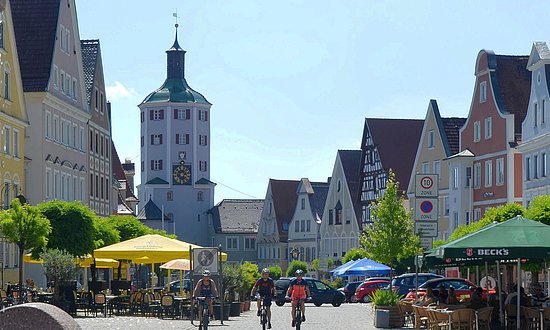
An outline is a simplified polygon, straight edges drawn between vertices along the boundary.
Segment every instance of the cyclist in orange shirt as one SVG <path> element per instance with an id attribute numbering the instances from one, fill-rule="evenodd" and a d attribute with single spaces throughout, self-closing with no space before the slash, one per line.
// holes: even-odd
<path id="1" fill-rule="evenodd" d="M 292 305 L 291 313 L 292 319 L 292 327 L 294 327 L 296 323 L 295 316 L 295 312 L 297 303 L 301 300 L 302 322 L 305 322 L 305 301 L 310 295 L 309 288 L 307 282 L 303 278 L 303 270 L 299 269 L 295 271 L 296 279 L 292 280 L 289 285 L 286 296 L 291 297 Z"/>

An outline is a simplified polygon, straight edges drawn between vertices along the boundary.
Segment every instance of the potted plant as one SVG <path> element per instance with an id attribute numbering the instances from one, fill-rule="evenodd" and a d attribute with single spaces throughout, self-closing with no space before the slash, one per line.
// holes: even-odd
<path id="1" fill-rule="evenodd" d="M 65 251 L 57 249 L 49 249 L 40 254 L 43 261 L 44 273 L 47 279 L 54 283 L 54 293 L 52 301 L 53 304 L 70 313 L 75 311 L 74 300 L 72 289 L 76 289 L 76 285 L 74 281 L 78 268 L 74 257 Z M 69 282 L 73 280 L 73 284 Z"/>
<path id="2" fill-rule="evenodd" d="M 371 300 L 374 307 L 375 315 L 375 326 L 383 328 L 392 327 L 403 327 L 403 317 L 401 313 L 397 304 L 401 298 L 398 292 L 391 290 L 377 290 L 370 295 Z M 388 312 L 388 323 L 384 324 L 377 319 L 383 314 L 378 312 L 379 310 Z"/>

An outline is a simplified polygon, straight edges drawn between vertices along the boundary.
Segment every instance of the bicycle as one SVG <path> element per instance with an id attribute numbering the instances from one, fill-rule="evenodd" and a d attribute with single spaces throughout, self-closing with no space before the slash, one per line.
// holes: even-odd
<path id="1" fill-rule="evenodd" d="M 258 300 L 259 298 L 260 302 L 260 317 L 259 315 L 261 325 L 263 330 L 266 330 L 268 322 L 268 313 L 267 306 L 264 305 L 264 297 L 263 297 L 258 294 L 256 294 L 255 299 Z"/>
<path id="2" fill-rule="evenodd" d="M 202 308 L 202 317 L 199 321 L 199 330 L 207 330 L 210 319 L 210 316 L 208 302 L 208 297 L 201 297 L 201 296 L 193 298 L 197 300 L 197 305 L 201 305 L 196 307 L 198 311 L 198 308 Z M 191 321 L 193 325 L 193 323 L 194 317 L 192 315 Z"/>
<path id="3" fill-rule="evenodd" d="M 306 302 L 312 301 L 310 297 L 305 298 L 307 299 L 302 298 L 298 299 L 294 299 L 298 301 L 297 302 L 294 316 L 296 330 L 300 330 L 301 328 L 301 324 L 303 319 L 302 310 L 302 302 Z M 287 299 L 288 301 L 292 301 L 292 299 Z"/>

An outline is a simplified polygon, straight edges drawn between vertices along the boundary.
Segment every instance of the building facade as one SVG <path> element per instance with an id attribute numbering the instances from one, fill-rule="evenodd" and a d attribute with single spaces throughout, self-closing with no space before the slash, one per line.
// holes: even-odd
<path id="1" fill-rule="evenodd" d="M 433 174 L 438 175 L 438 186 L 439 190 L 438 195 L 439 200 L 438 205 L 438 219 L 437 223 L 438 235 L 435 239 L 447 239 L 454 229 L 449 226 L 449 189 L 457 189 L 456 185 L 450 187 L 450 182 L 447 158 L 458 153 L 459 143 L 459 130 L 465 122 L 465 118 L 442 118 L 436 100 L 430 100 L 427 111 L 411 174 L 409 180 L 408 185 L 407 194 L 411 207 L 415 205 L 416 174 Z"/>
<path id="2" fill-rule="evenodd" d="M 25 133 L 29 122 L 24 100 L 17 50 L 12 17 L 10 1 L 5 1 L 0 4 L 2 22 L 0 28 L 0 125 L 2 153 L 0 157 L 2 166 L 0 173 L 2 179 L 0 183 L 0 195 L 2 199 L 2 209 L 8 208 L 12 199 L 19 195 L 25 195 L 25 159 L 24 155 L 25 145 Z M 6 241 L 0 232 L 0 263 L 3 285 L 9 282 L 14 283 L 18 282 L 19 260 L 19 251 L 17 246 Z"/>
<path id="3" fill-rule="evenodd" d="M 248 200 L 250 199 L 224 199 L 210 210 L 209 214 L 211 226 L 210 241 L 209 246 L 221 246 L 224 252 L 227 252 L 227 262 L 238 265 L 245 261 L 256 263 L 257 256 L 256 247 L 256 241 L 258 229 L 264 203 L 261 199 Z"/>
<path id="4" fill-rule="evenodd" d="M 311 263 L 314 259 L 318 258 L 320 245 L 320 228 L 328 192 L 329 188 L 329 183 L 317 182 L 312 182 L 306 178 L 302 178 L 298 186 L 296 193 L 296 206 L 289 224 L 288 231 L 288 249 L 290 254 L 295 250 L 299 260 L 303 261 L 311 265 Z M 315 275 L 314 272 L 308 275 Z"/>
<path id="5" fill-rule="evenodd" d="M 359 198 L 361 154 L 361 150 L 338 150 L 331 178 L 326 202 L 322 215 L 322 220 L 320 226 L 320 259 L 331 259 L 337 264 L 341 263 L 342 258 L 349 249 L 355 248 L 359 247 L 359 238 L 362 230 L 361 223 Z"/>
<path id="6" fill-rule="evenodd" d="M 405 196 L 423 125 L 423 120 L 405 119 L 388 119 L 366 118 L 363 133 L 361 148 L 362 153 L 361 160 L 361 188 L 359 198 L 361 206 L 361 217 L 363 225 L 372 223 L 371 205 L 378 197 L 383 196 L 388 178 L 388 174 L 390 169 L 395 173 L 396 179 L 400 184 L 400 192 Z"/>
<path id="7" fill-rule="evenodd" d="M 88 165 L 89 171 L 88 181 L 89 193 L 89 207 L 97 214 L 101 216 L 107 216 L 112 214 L 112 207 L 111 203 L 112 195 L 112 172 L 110 105 L 106 99 L 104 76 L 100 44 L 99 40 L 80 40 L 81 46 L 87 104 L 90 111 L 91 118 L 89 122 L 87 135 L 89 139 L 89 161 Z"/>
<path id="8" fill-rule="evenodd" d="M 209 229 L 207 212 L 213 207 L 215 184 L 210 181 L 210 104 L 203 95 L 189 87 L 185 78 L 185 51 L 178 45 L 177 35 L 172 47 L 167 52 L 167 78 L 161 87 L 147 96 L 139 106 L 141 126 L 141 183 L 138 188 L 139 208 L 138 216 L 145 224 L 153 228 L 167 230 L 170 234 L 174 229 L 179 239 L 201 245 L 209 243 L 208 235 Z M 163 214 L 158 217 L 157 209 Z M 156 218 L 148 217 L 154 213 Z"/>
<path id="9" fill-rule="evenodd" d="M 78 200 L 88 205 L 87 183 L 89 172 L 88 167 L 87 124 L 91 117 L 86 100 L 78 25 L 74 1 L 51 1 L 32 2 L 17 0 L 11 2 L 24 94 L 31 125 L 26 136 L 27 140 L 25 154 L 28 162 L 27 167 L 26 196 L 29 203 L 36 204 L 46 200 L 57 199 L 70 201 Z"/>
<path id="10" fill-rule="evenodd" d="M 550 50 L 545 42 L 535 42 L 532 47 L 527 65 L 527 69 L 531 72 L 531 83 L 527 114 L 522 124 L 522 143 L 517 147 L 522 153 L 523 175 L 523 203 L 525 207 L 537 196 L 550 194 L 550 180 L 547 162 L 550 149 L 550 127 L 549 123 L 550 118 L 547 112 L 548 103 L 550 99 L 550 94 L 549 90 L 550 82 Z"/>
<path id="11" fill-rule="evenodd" d="M 451 227 L 455 228 L 460 225 L 481 219 L 488 208 L 510 203 L 522 202 L 522 172 L 521 155 L 517 148 L 521 140 L 521 123 L 524 121 L 528 106 L 531 73 L 526 69 L 528 56 L 495 55 L 493 51 L 483 50 L 478 53 L 475 68 L 475 85 L 468 117 L 460 132 L 460 144 L 461 156 L 449 159 L 450 176 L 458 176 L 456 198 L 464 195 L 465 199 L 452 199 L 450 203 Z M 470 199 L 467 194 L 459 193 L 472 188 Z"/>

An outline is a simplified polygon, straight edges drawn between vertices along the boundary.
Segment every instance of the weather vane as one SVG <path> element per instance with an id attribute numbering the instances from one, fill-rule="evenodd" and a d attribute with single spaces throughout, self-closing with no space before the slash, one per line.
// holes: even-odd
<path id="1" fill-rule="evenodd" d="M 179 18 L 177 12 L 177 8 L 176 10 L 173 14 L 173 16 L 175 19 L 175 27 L 178 28 L 179 24 L 178 25 L 178 20 Z"/>

